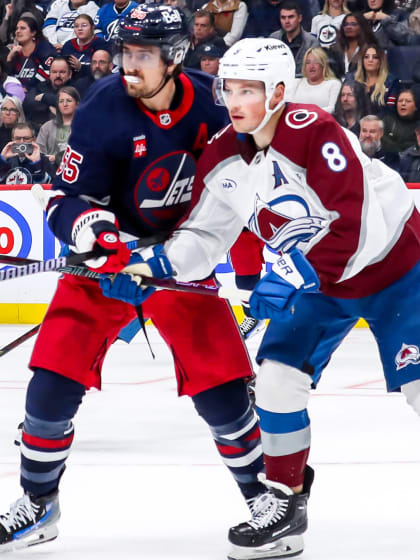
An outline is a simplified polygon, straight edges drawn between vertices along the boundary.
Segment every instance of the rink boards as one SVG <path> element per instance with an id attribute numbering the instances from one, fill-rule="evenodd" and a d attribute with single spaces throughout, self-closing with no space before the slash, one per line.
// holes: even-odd
<path id="1" fill-rule="evenodd" d="M 60 244 L 54 237 L 48 227 L 44 214 L 32 195 L 30 191 L 31 185 L 0 185 L 0 250 L 1 254 L 44 260 L 56 257 L 60 249 Z M 12 324 L 17 323 L 35 324 L 41 322 L 56 286 L 58 274 L 54 273 L 44 273 L 25 278 L 2 282 L 0 292 L 0 323 Z M 216 270 L 219 280 L 224 284 L 234 286 L 234 276 L 230 264 L 227 259 L 220 263 Z M 420 209 L 420 183 L 408 185 L 412 192 L 416 204 Z M 234 310 L 241 320 L 241 309 L 237 302 L 233 301 Z M 265 254 L 267 262 L 272 262 L 274 255 L 267 249 Z M 358 326 L 365 326 L 365 322 L 359 322 Z M 0 270 L 5 267 L 0 264 Z"/>

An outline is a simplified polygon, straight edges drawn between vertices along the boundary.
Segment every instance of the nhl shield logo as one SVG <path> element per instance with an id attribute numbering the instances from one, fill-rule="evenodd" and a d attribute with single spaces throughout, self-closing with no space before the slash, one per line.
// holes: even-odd
<path id="1" fill-rule="evenodd" d="M 415 365 L 420 363 L 420 351 L 418 346 L 414 345 L 408 345 L 403 343 L 400 349 L 395 358 L 395 363 L 397 367 L 397 371 L 411 364 Z"/>
<path id="2" fill-rule="evenodd" d="M 170 125 L 172 121 L 171 117 L 169 113 L 163 113 L 159 115 L 159 121 L 162 126 L 168 126 Z"/>

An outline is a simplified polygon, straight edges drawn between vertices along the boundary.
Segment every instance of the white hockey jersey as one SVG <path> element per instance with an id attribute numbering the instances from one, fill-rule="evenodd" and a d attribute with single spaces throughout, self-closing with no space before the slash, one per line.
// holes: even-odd
<path id="1" fill-rule="evenodd" d="M 191 210 L 165 248 L 180 281 L 198 280 L 210 274 L 224 254 L 235 241 L 243 227 L 247 227 L 276 251 L 288 250 L 295 244 L 305 253 L 320 277 L 322 291 L 328 295 L 350 298 L 361 297 L 376 292 L 398 279 L 420 259 L 420 216 L 415 207 L 411 194 L 398 174 L 378 160 L 371 160 L 362 152 L 357 137 L 337 124 L 333 117 L 315 105 L 301 105 L 289 103 L 281 115 L 271 146 L 258 152 L 251 136 L 236 134 L 230 125 L 215 135 L 204 152 L 197 169 Z"/>
<path id="2" fill-rule="evenodd" d="M 54 44 L 63 44 L 67 41 L 75 37 L 74 28 L 73 30 L 74 21 L 80 14 L 87 14 L 94 20 L 97 12 L 99 8 L 97 4 L 91 0 L 75 9 L 72 8 L 70 0 L 55 0 L 52 4 L 46 16 L 43 28 L 43 33 L 50 43 Z"/>

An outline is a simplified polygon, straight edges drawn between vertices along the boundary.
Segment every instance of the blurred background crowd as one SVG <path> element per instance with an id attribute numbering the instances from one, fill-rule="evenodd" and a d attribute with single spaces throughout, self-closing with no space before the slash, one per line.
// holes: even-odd
<path id="1" fill-rule="evenodd" d="M 399 172 L 406 182 L 420 182 L 420 0 L 324 0 L 276 0 L 165 0 L 183 10 L 189 25 L 191 40 L 184 66 L 217 75 L 220 56 L 240 38 L 265 36 L 281 39 L 290 47 L 296 62 L 296 76 L 293 89 L 288 95 L 291 102 L 315 104 L 332 114 L 340 124 L 358 135 L 363 151 L 370 157 L 379 158 Z M 138 4 L 133 0 L 0 0 L 0 183 L 11 184 L 49 182 L 53 179 L 67 142 L 74 113 L 92 83 L 120 69 L 114 64 L 113 49 L 120 19 Z"/>

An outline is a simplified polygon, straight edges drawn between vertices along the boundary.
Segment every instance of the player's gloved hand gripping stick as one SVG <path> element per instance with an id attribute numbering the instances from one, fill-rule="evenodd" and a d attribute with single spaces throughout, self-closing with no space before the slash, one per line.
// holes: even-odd
<path id="1" fill-rule="evenodd" d="M 302 293 L 318 291 L 320 284 L 318 276 L 313 267 L 299 249 L 294 248 L 288 253 L 284 253 L 273 266 L 271 271 L 264 276 L 256 285 L 249 301 L 251 315 L 257 319 L 272 319 L 280 321 L 285 319 L 285 311 L 291 312 L 293 306 Z"/>
<path id="2" fill-rule="evenodd" d="M 131 254 L 129 249 L 120 239 L 117 219 L 113 213 L 102 209 L 91 209 L 81 214 L 74 223 L 72 230 L 72 242 L 78 253 L 85 253 L 89 251 L 97 251 L 97 258 L 85 260 L 86 265 L 93 270 L 100 273 L 109 273 L 118 272 L 124 268 L 129 262 Z"/>
<path id="3" fill-rule="evenodd" d="M 136 307 L 140 305 L 154 292 L 156 288 L 151 286 L 145 286 L 142 282 L 143 277 L 153 277 L 159 279 L 167 279 L 172 277 L 173 273 L 172 267 L 165 253 L 162 245 L 156 245 L 156 246 L 145 249 L 140 253 L 132 253 L 128 265 L 121 273 L 116 274 L 115 276 L 101 275 L 99 282 L 104 295 L 107 297 L 119 299 Z"/>

